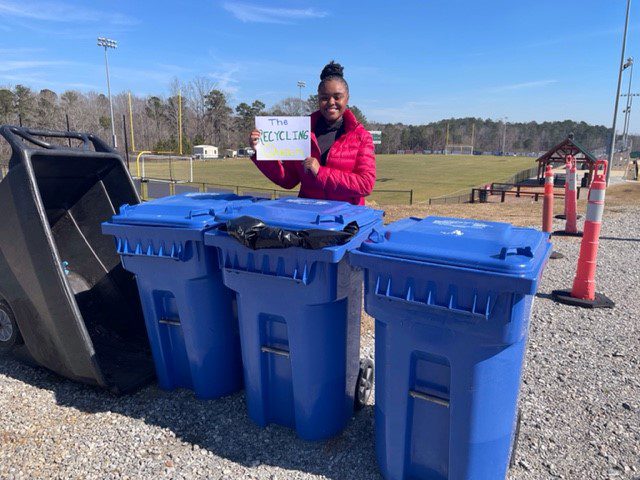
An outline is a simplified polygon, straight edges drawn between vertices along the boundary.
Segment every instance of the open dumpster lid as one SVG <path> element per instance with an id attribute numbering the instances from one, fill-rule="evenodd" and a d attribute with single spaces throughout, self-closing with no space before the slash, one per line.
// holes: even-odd
<path id="1" fill-rule="evenodd" d="M 355 221 L 360 228 L 364 227 L 378 221 L 382 218 L 383 212 L 366 207 L 353 205 L 347 202 L 299 198 L 285 198 L 271 201 L 266 201 L 250 204 L 239 204 L 229 205 L 224 211 L 216 216 L 216 220 L 222 222 L 242 216 L 247 216 L 257 218 L 270 226 L 293 230 L 319 229 L 324 230 L 342 230 L 350 223 Z"/>
<path id="2" fill-rule="evenodd" d="M 255 200 L 251 196 L 240 196 L 228 193 L 187 193 L 183 194 L 167 197 L 136 205 L 122 205 L 118 214 L 113 216 L 110 223 L 125 225 L 174 227 L 201 230 L 215 226 L 221 222 L 214 217 L 219 213 L 223 212 L 230 204 L 250 204 Z"/>
<path id="3" fill-rule="evenodd" d="M 381 256 L 406 259 L 434 264 L 497 272 L 519 276 L 529 276 L 536 277 L 550 250 L 548 235 L 530 228 L 515 227 L 507 223 L 472 220 L 442 217 L 428 217 L 424 219 L 409 218 L 389 224 L 381 231 L 374 231 L 362 245 L 360 251 Z"/>

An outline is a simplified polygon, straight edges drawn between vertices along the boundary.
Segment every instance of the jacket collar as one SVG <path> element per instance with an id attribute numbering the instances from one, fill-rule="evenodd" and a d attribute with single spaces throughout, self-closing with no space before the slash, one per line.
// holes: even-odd
<path id="1" fill-rule="evenodd" d="M 354 114 L 348 109 L 346 109 L 342 117 L 343 119 L 343 124 L 344 132 L 347 133 L 355 130 L 359 123 L 356 118 Z M 319 110 L 312 113 L 310 117 L 311 130 L 314 130 L 317 122 L 322 115 Z"/>

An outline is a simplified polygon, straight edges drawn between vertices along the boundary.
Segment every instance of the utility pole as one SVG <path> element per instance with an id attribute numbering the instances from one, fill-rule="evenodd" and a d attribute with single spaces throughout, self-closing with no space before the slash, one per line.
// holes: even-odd
<path id="1" fill-rule="evenodd" d="M 303 81 L 299 81 L 298 80 L 297 85 L 299 89 L 299 104 L 301 112 L 300 113 L 302 114 L 304 110 L 303 111 L 302 104 L 302 93 L 301 95 L 302 88 L 304 88 L 306 87 L 306 83 Z"/>
<path id="2" fill-rule="evenodd" d="M 136 152 L 135 145 L 134 137 L 133 116 L 132 109 L 131 92 L 129 92 L 128 95 L 129 116 L 130 120 L 129 122 L 130 124 L 131 144 L 131 148 L 132 152 Z"/>
<path id="3" fill-rule="evenodd" d="M 630 68 L 629 81 L 627 96 L 627 101 L 625 110 L 623 111 L 625 115 L 624 119 L 623 132 L 623 145 L 626 152 L 628 144 L 627 143 L 628 125 L 630 120 L 631 102 L 632 98 L 631 93 L 633 70 L 633 65 L 634 61 L 633 57 L 629 57 L 625 64 L 629 64 Z"/>
<path id="4" fill-rule="evenodd" d="M 178 134 L 179 150 L 179 154 L 182 155 L 183 154 L 182 127 L 182 102 L 181 91 L 179 91 L 178 96 Z"/>
<path id="5" fill-rule="evenodd" d="M 115 131 L 113 108 L 110 86 L 109 69 L 108 65 L 107 48 L 117 48 L 117 41 L 103 37 L 98 37 L 97 41 L 97 45 L 104 47 L 105 56 L 106 76 L 107 80 L 108 96 L 110 108 L 110 114 L 112 137 L 112 143 L 114 148 L 117 148 L 117 143 Z"/>
<path id="6" fill-rule="evenodd" d="M 506 155 L 505 154 L 506 134 L 506 126 L 508 118 L 509 117 L 504 117 L 503 122 L 503 129 L 502 148 L 502 156 Z"/>
<path id="7" fill-rule="evenodd" d="M 471 147 L 472 147 L 471 155 L 472 154 L 473 156 L 474 152 L 474 148 L 475 132 L 475 123 L 473 123 L 472 126 Z"/>
<path id="8" fill-rule="evenodd" d="M 625 22 L 622 45 L 619 71 L 618 76 L 617 90 L 615 96 L 615 101 L 612 128 L 612 133 L 608 157 L 608 166 L 606 174 L 606 182 L 608 187 L 612 163 L 614 155 L 616 139 L 616 125 L 618 110 L 622 77 L 623 70 L 626 68 L 624 59 L 625 55 L 629 16 L 631 0 L 627 0 Z"/>
<path id="9" fill-rule="evenodd" d="M 627 114 L 626 127 L 623 133 L 628 143 L 629 140 L 628 137 L 629 127 L 630 129 L 630 124 L 631 116 L 630 118 L 632 107 L 633 97 L 640 97 L 640 93 L 630 93 L 626 94 L 622 94 L 621 97 L 629 97 L 627 105 L 629 106 L 624 110 Z M 625 143 L 625 147 L 627 146 Z"/>
<path id="10" fill-rule="evenodd" d="M 448 150 L 449 132 L 449 123 L 447 122 L 446 126 L 445 145 L 444 151 L 444 155 L 446 155 L 448 154 Z"/>

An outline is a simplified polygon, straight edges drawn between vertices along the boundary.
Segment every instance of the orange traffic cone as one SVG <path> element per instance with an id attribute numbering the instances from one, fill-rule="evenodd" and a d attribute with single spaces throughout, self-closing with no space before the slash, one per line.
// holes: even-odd
<path id="1" fill-rule="evenodd" d="M 547 165 L 545 172 L 545 180 L 543 202 L 543 207 L 542 230 L 547 233 L 551 233 L 553 220 L 554 189 L 554 174 L 553 176 L 551 165 Z M 556 251 L 552 251 L 549 259 L 559 259 L 564 258 L 564 255 Z"/>
<path id="2" fill-rule="evenodd" d="M 554 186 L 554 177 L 552 172 L 551 165 L 546 165 L 545 176 L 543 204 L 542 231 L 550 234 L 552 230 L 553 214 L 553 208 L 554 198 L 553 194 Z"/>
<path id="3" fill-rule="evenodd" d="M 566 218 L 565 229 L 556 231 L 553 234 L 557 236 L 582 236 L 582 232 L 579 232 L 577 228 L 577 205 L 576 182 L 576 165 L 575 158 L 571 155 L 567 155 L 565 169 L 566 167 L 565 194 L 565 215 L 559 215 L 555 218 L 561 217 Z"/>
<path id="4" fill-rule="evenodd" d="M 595 276 L 597 261 L 598 244 L 604 206 L 607 164 L 607 160 L 598 160 L 596 164 L 593 181 L 589 190 L 587 212 L 584 227 L 584 233 L 581 244 L 576 274 L 571 291 L 565 290 L 557 290 L 552 292 L 553 297 L 558 301 L 567 304 L 590 308 L 611 308 L 615 305 L 613 301 L 602 294 L 595 292 Z M 599 174 L 600 166 L 603 171 Z"/>

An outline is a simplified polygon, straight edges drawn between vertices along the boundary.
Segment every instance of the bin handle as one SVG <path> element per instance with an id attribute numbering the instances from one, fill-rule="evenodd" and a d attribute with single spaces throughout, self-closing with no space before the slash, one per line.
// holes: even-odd
<path id="1" fill-rule="evenodd" d="M 484 305 L 479 304 L 477 293 L 474 297 L 474 301 L 470 310 L 462 309 L 454 307 L 454 295 L 450 293 L 448 306 L 436 305 L 431 291 L 428 292 L 426 300 L 416 300 L 413 294 L 413 290 L 409 289 L 405 298 L 392 295 L 390 289 L 390 280 L 385 291 L 380 278 L 378 278 L 375 291 L 375 296 L 383 300 L 406 305 L 417 306 L 438 312 L 450 312 L 477 320 L 488 320 L 492 312 L 495 305 L 495 301 L 492 302 L 492 298 L 489 294 Z"/>
<path id="2" fill-rule="evenodd" d="M 507 256 L 510 255 L 525 256 L 531 258 L 534 256 L 532 250 L 530 246 L 524 247 L 503 247 L 500 252 L 498 256 L 500 260 L 506 260 Z"/>
<path id="3" fill-rule="evenodd" d="M 116 243 L 116 251 L 119 255 L 124 256 L 152 257 L 182 261 L 185 257 L 185 246 L 181 243 L 173 243 L 170 248 L 166 248 L 162 244 L 156 252 L 150 243 L 147 248 L 143 247 L 142 243 L 136 243 L 135 245 L 131 245 L 127 239 L 117 237 L 115 241 Z"/>
<path id="4" fill-rule="evenodd" d="M 301 271 L 295 270 L 292 276 L 284 276 L 280 274 L 274 273 L 269 273 L 255 272 L 247 270 L 235 268 L 228 267 L 224 267 L 225 273 L 230 273 L 254 276 L 261 277 L 268 276 L 269 278 L 276 279 L 286 282 L 291 282 L 297 284 L 308 285 L 309 282 L 308 275 L 306 268 Z"/>
<path id="5" fill-rule="evenodd" d="M 0 128 L 0 133 L 11 145 L 14 152 L 22 151 L 25 148 L 23 140 L 45 149 L 58 150 L 77 150 L 73 147 L 52 144 L 36 137 L 77 139 L 82 141 L 82 150 L 87 151 L 92 144 L 96 152 L 114 153 L 115 151 L 99 138 L 92 134 L 80 132 L 62 131 L 44 130 L 32 129 L 24 127 L 5 125 Z"/>

